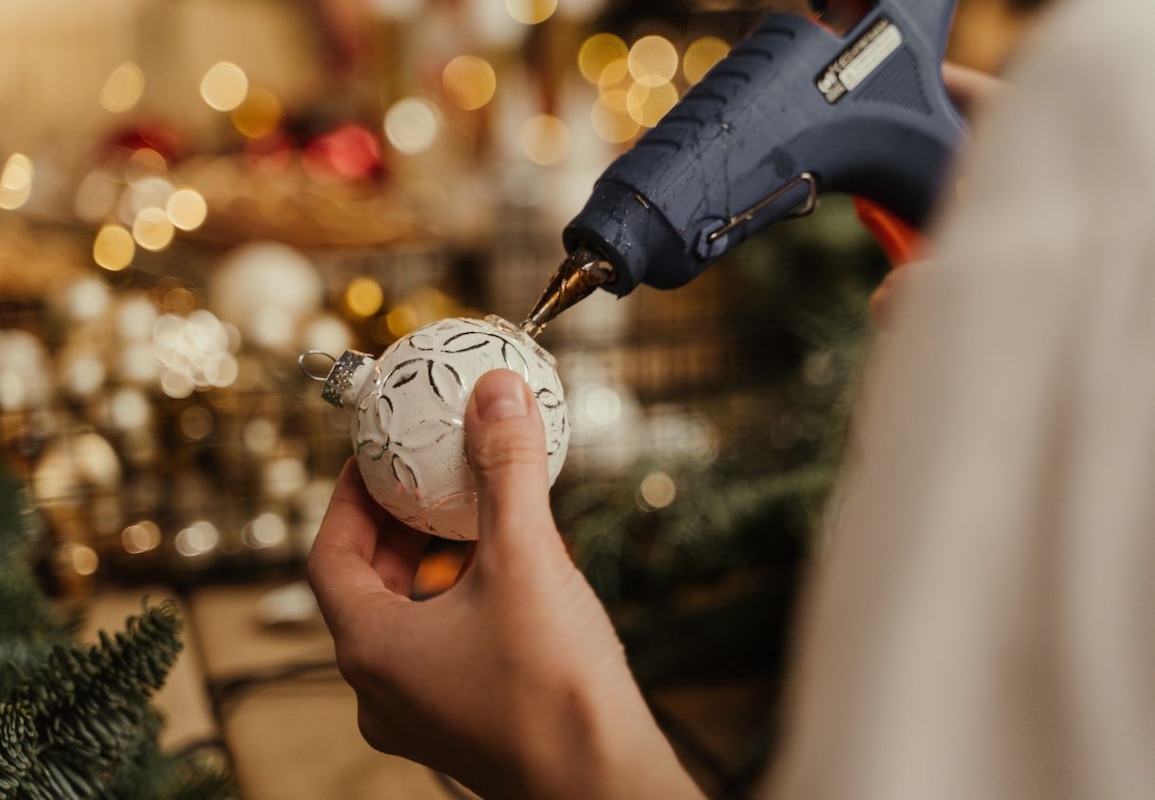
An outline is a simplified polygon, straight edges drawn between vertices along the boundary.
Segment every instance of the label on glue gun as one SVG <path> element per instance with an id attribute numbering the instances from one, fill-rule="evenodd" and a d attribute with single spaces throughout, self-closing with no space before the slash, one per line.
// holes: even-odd
<path id="1" fill-rule="evenodd" d="M 862 83 L 893 53 L 903 44 L 903 36 L 898 27 L 887 18 L 881 17 L 868 30 L 841 53 L 823 72 L 818 78 L 816 84 L 828 103 L 833 104 Z"/>

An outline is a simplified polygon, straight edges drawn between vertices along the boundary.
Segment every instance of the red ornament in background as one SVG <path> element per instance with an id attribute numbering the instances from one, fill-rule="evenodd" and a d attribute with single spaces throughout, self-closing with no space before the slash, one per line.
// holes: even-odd
<path id="1" fill-rule="evenodd" d="M 131 125 L 114 131 L 102 142 L 101 156 L 128 157 L 139 150 L 153 150 L 164 158 L 165 162 L 171 165 L 188 155 L 188 145 L 183 134 L 174 127 L 156 122 L 150 122 Z"/>
<path id="2" fill-rule="evenodd" d="M 301 155 L 302 165 L 306 172 L 316 179 L 353 181 L 375 179 L 384 175 L 381 141 L 364 125 L 357 123 L 346 123 L 317 136 L 305 144 Z"/>

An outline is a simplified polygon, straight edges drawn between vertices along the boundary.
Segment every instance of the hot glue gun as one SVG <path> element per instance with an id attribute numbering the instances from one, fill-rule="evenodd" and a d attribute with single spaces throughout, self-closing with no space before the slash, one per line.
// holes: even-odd
<path id="1" fill-rule="evenodd" d="M 664 118 L 603 172 L 585 206 L 563 231 L 567 256 L 522 327 L 534 336 L 555 316 L 599 287 L 623 296 L 641 283 L 671 289 L 691 281 L 717 259 L 767 225 L 812 211 L 821 195 L 832 192 L 851 194 L 879 212 L 864 217 L 877 236 L 908 227 L 916 231 L 926 222 L 965 127 L 948 96 L 940 73 L 955 0 L 880 0 L 843 35 L 803 15 L 772 13 L 687 93 Z"/>

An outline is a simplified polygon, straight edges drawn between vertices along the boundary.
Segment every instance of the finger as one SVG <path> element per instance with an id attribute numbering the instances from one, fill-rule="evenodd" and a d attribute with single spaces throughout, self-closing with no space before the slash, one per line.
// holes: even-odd
<path id="1" fill-rule="evenodd" d="M 417 567 L 430 539 L 430 535 L 416 530 L 396 519 L 372 498 L 366 487 L 354 458 L 350 458 L 339 480 L 335 498 L 348 499 L 372 519 L 374 535 L 357 545 L 367 544 L 373 551 L 367 551 L 371 563 L 387 588 L 397 594 L 409 596 Z"/>
<path id="2" fill-rule="evenodd" d="M 308 578 L 322 612 L 331 627 L 341 627 L 345 618 L 369 596 L 391 594 L 394 586 L 404 582 L 403 574 L 405 567 L 405 557 L 391 561 L 381 555 L 388 550 L 379 547 L 378 532 L 387 516 L 366 492 L 355 461 L 349 460 L 340 474 L 327 510 L 312 547 L 308 562 Z"/>
<path id="3" fill-rule="evenodd" d="M 486 549 L 497 548 L 505 554 L 540 553 L 544 542 L 555 549 L 559 543 L 549 504 L 547 448 L 541 417 L 529 387 L 520 376 L 510 370 L 493 370 L 479 379 L 467 403 L 465 418 L 469 461 L 478 484 L 479 528 L 478 563 Z"/>

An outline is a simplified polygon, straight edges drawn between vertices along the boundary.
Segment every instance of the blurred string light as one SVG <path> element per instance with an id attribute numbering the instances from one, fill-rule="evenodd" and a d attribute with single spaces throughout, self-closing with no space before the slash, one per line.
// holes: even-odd
<path id="1" fill-rule="evenodd" d="M 106 79 L 100 92 L 99 101 L 103 108 L 113 113 L 123 113 L 133 109 L 142 98 L 146 85 L 144 73 L 134 61 L 125 61 L 113 70 Z"/>
<path id="2" fill-rule="evenodd" d="M 150 520 L 144 520 L 125 527 L 121 534 L 121 543 L 126 552 L 133 555 L 140 555 L 154 550 L 161 545 L 162 535 L 156 523 Z"/>
<path id="3" fill-rule="evenodd" d="M 193 231 L 202 225 L 206 219 L 208 209 L 206 200 L 197 190 L 186 187 L 175 191 L 170 195 L 165 205 L 165 210 L 169 219 L 175 227 L 183 231 Z"/>
<path id="4" fill-rule="evenodd" d="M 523 151 L 529 160 L 538 165 L 545 166 L 558 163 L 565 158 L 569 150 L 569 130 L 565 122 L 556 116 L 545 114 L 531 116 L 524 124 L 521 133 L 521 143 Z"/>
<path id="5" fill-rule="evenodd" d="M 156 523 L 150 520 L 144 520 L 125 527 L 121 533 L 121 543 L 126 552 L 133 555 L 137 555 L 149 552 L 156 549 L 161 544 L 162 538 L 161 532 Z"/>
<path id="6" fill-rule="evenodd" d="M 102 219 L 112 212 L 122 189 L 122 181 L 108 169 L 96 169 L 85 175 L 78 186 L 74 200 L 74 209 L 80 219 L 89 222 L 94 222 Z"/>
<path id="7" fill-rule="evenodd" d="M 99 569 L 99 556 L 90 546 L 73 543 L 66 546 L 63 555 L 70 567 L 78 574 L 84 576 L 92 575 Z"/>
<path id="8" fill-rule="evenodd" d="M 596 135 L 607 142 L 620 144 L 630 141 L 640 131 L 640 125 L 626 113 L 627 90 L 618 89 L 605 93 L 597 99 L 591 112 L 591 123 Z"/>
<path id="9" fill-rule="evenodd" d="M 113 393 L 109 401 L 109 416 L 112 424 L 117 430 L 128 431 L 144 428 L 152 419 L 152 408 L 148 399 L 139 389 L 126 387 L 122 387 Z"/>
<path id="10" fill-rule="evenodd" d="M 97 265 L 111 272 L 121 271 L 130 266 L 134 258 L 136 245 L 132 233 L 122 226 L 117 224 L 110 224 L 101 227 L 96 235 L 93 247 L 93 258 Z"/>
<path id="11" fill-rule="evenodd" d="M 251 87 L 241 102 L 231 111 L 231 120 L 236 130 L 248 139 L 258 139 L 273 133 L 280 125 L 283 115 L 283 108 L 280 100 L 274 93 L 264 87 Z"/>
<path id="12" fill-rule="evenodd" d="M 153 326 L 153 354 L 162 367 L 160 385 L 165 394 L 177 399 L 187 397 L 197 390 L 229 387 L 235 383 L 239 372 L 238 362 L 230 351 L 233 339 L 226 325 L 208 310 L 197 310 L 184 317 L 170 313 L 159 316 Z"/>
<path id="13" fill-rule="evenodd" d="M 8 159 L 0 176 L 0 208 L 10 210 L 18 209 L 26 203 L 31 194 L 34 174 L 33 163 L 29 157 L 21 153 L 13 153 Z"/>
<path id="14" fill-rule="evenodd" d="M 557 0 L 506 0 L 506 7 L 509 13 L 515 20 L 524 24 L 531 25 L 542 23 L 551 17 L 557 9 Z"/>
<path id="15" fill-rule="evenodd" d="M 646 475 L 641 482 L 637 494 L 637 503 L 643 510 L 654 511 L 669 507 L 676 500 L 678 492 L 676 483 L 670 475 L 663 471 L 655 471 Z"/>
<path id="16" fill-rule="evenodd" d="M 657 87 L 669 84 L 677 73 L 679 58 L 676 48 L 667 38 L 657 35 L 647 35 L 638 39 L 630 49 L 628 57 L 628 69 L 631 76 L 637 83 L 647 87 Z"/>
<path id="17" fill-rule="evenodd" d="M 124 178 L 130 185 L 134 185 L 142 180 L 159 175 L 165 175 L 168 171 L 168 163 L 166 157 L 159 151 L 150 147 L 141 147 L 132 151 L 124 166 Z"/>
<path id="18" fill-rule="evenodd" d="M 363 276 L 355 279 L 348 285 L 344 294 L 345 307 L 352 316 L 363 319 L 375 315 L 381 308 L 384 301 L 384 292 L 377 281 L 367 276 Z"/>
<path id="19" fill-rule="evenodd" d="M 132 234 L 135 241 L 141 248 L 151 251 L 160 251 L 164 249 L 172 242 L 175 231 L 174 226 L 167 213 L 163 208 L 155 207 L 146 207 L 137 214 L 133 223 Z"/>
<path id="20" fill-rule="evenodd" d="M 433 144 L 439 131 L 440 123 L 436 109 L 428 101 L 415 97 L 400 99 L 390 107 L 385 114 L 384 127 L 386 138 L 390 145 L 399 152 L 406 155 L 416 155 L 429 149 Z"/>
<path id="21" fill-rule="evenodd" d="M 599 138 L 612 143 L 628 143 L 644 128 L 654 127 L 678 102 L 681 92 L 675 83 L 680 63 L 682 76 L 689 85 L 696 83 L 729 52 L 729 44 L 717 37 L 702 37 L 691 43 L 681 59 L 675 44 L 665 37 L 657 35 L 642 36 L 631 46 L 614 34 L 602 32 L 589 36 L 578 50 L 578 68 L 584 79 L 598 88 L 598 96 L 591 110 L 590 122 L 595 133 Z"/>
<path id="22" fill-rule="evenodd" d="M 670 83 L 661 84 L 656 86 L 648 86 L 639 82 L 632 85 L 626 94 L 626 110 L 631 119 L 643 127 L 652 128 L 677 104 L 679 97 L 677 89 Z"/>
<path id="23" fill-rule="evenodd" d="M 178 532 L 174 539 L 174 546 L 178 554 L 190 559 L 205 556 L 211 553 L 216 549 L 220 541 L 220 534 L 215 525 L 205 520 L 199 520 Z"/>
<path id="24" fill-rule="evenodd" d="M 269 548 L 284 544 L 288 539 L 288 525 L 282 516 L 272 512 L 265 512 L 260 514 L 245 525 L 242 531 L 242 542 L 251 549 L 262 549 Z"/>
<path id="25" fill-rule="evenodd" d="M 63 296 L 63 309 L 69 319 L 74 322 L 85 322 L 94 321 L 106 315 L 112 304 L 112 296 L 107 286 L 96 277 L 87 277 L 75 281 L 67 288 Z"/>
<path id="26" fill-rule="evenodd" d="M 477 110 L 488 104 L 495 95 L 497 83 L 495 70 L 489 62 L 477 56 L 469 55 L 460 55 L 451 60 L 444 69 L 442 75 L 442 84 L 448 100 L 463 110 Z"/>
<path id="27" fill-rule="evenodd" d="M 248 78 L 243 69 L 233 62 L 223 61 L 214 65 L 204 74 L 200 86 L 200 92 L 203 100 L 212 108 L 218 111 L 228 112 L 238 108 L 246 98 L 249 88 Z"/>
<path id="28" fill-rule="evenodd" d="M 587 38 L 579 48 L 578 63 L 580 73 L 588 82 L 596 86 L 601 85 L 603 74 L 608 67 L 614 64 L 620 64 L 625 68 L 630 49 L 621 38 L 611 33 L 598 33 Z M 625 76 L 620 75 L 615 82 Z"/>
<path id="29" fill-rule="evenodd" d="M 684 55 L 682 67 L 683 75 L 688 83 L 692 85 L 700 81 L 710 69 L 729 53 L 730 45 L 725 41 L 716 37 L 706 36 L 696 40 L 688 46 Z"/>

